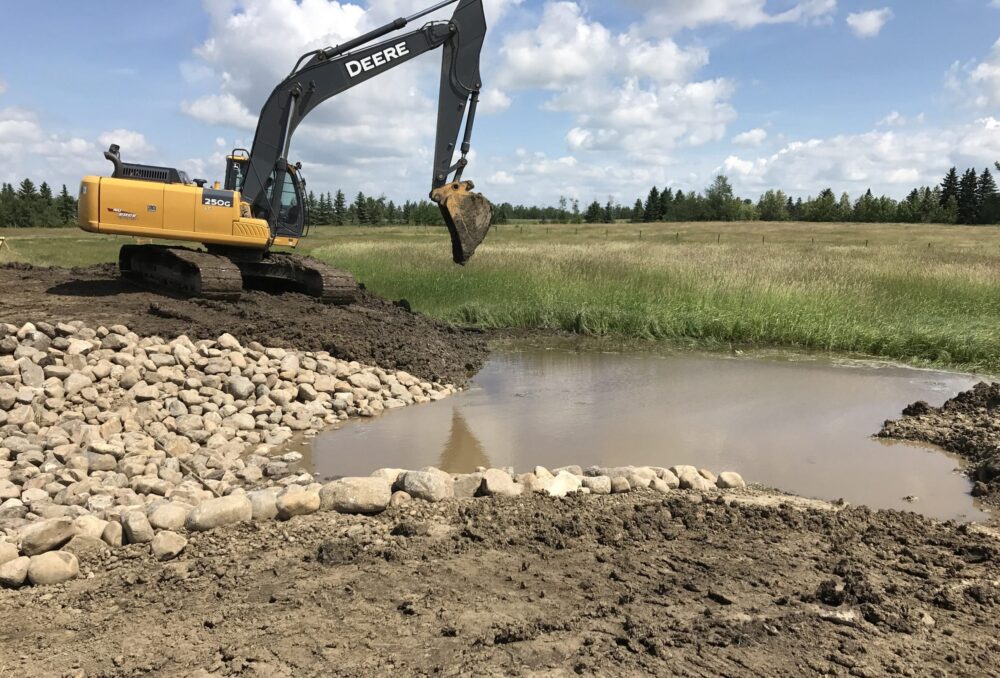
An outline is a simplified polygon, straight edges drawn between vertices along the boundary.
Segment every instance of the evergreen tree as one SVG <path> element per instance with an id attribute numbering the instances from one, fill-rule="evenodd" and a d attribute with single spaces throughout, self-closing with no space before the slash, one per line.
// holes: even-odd
<path id="1" fill-rule="evenodd" d="M 61 225 L 72 225 L 76 219 L 77 208 L 76 199 L 70 195 L 65 184 L 63 184 L 59 195 L 57 199 L 57 211 Z"/>
<path id="2" fill-rule="evenodd" d="M 608 224 L 615 223 L 616 217 L 616 210 L 613 198 L 609 196 L 609 197 L 603 211 L 602 218 L 602 222 Z"/>
<path id="3" fill-rule="evenodd" d="M 838 220 L 845 221 L 851 221 L 853 214 L 853 210 L 850 198 L 847 192 L 843 192 L 838 203 L 837 214 Z"/>
<path id="4" fill-rule="evenodd" d="M 354 215 L 354 222 L 361 226 L 369 223 L 367 212 L 368 201 L 362 192 L 359 191 L 353 204 L 352 208 Z"/>
<path id="5" fill-rule="evenodd" d="M 595 200 L 588 207 L 584 218 L 587 224 L 594 224 L 601 223 L 604 217 L 604 213 L 599 202 Z"/>
<path id="6" fill-rule="evenodd" d="M 342 226 L 347 222 L 347 216 L 346 197 L 342 190 L 338 189 L 333 204 L 333 221 L 335 225 Z"/>
<path id="7" fill-rule="evenodd" d="M 941 189 L 940 204 L 942 207 L 946 206 L 951 198 L 955 197 L 957 200 L 959 187 L 959 180 L 956 167 L 952 167 L 946 175 L 941 184 Z"/>
<path id="8" fill-rule="evenodd" d="M 640 223 L 643 221 L 644 213 L 644 208 L 643 203 L 641 199 L 637 199 L 634 206 L 632 211 L 632 215 L 630 221 L 633 223 Z"/>
<path id="9" fill-rule="evenodd" d="M 659 214 L 660 220 L 665 222 L 672 220 L 673 205 L 674 199 L 672 190 L 669 188 L 665 188 L 661 194 L 660 199 L 660 205 Z"/>
<path id="10" fill-rule="evenodd" d="M 643 209 L 643 221 L 648 223 L 661 221 L 661 212 L 660 193 L 655 185 L 650 191 Z"/>
<path id="11" fill-rule="evenodd" d="M 980 176 L 977 188 L 978 222 L 984 224 L 992 224 L 1000 222 L 1000 196 L 998 196 L 997 186 L 989 169 L 985 168 Z"/>
<path id="12" fill-rule="evenodd" d="M 965 224 L 975 224 L 978 216 L 978 179 L 974 169 L 969 169 L 963 174 L 959 184 L 957 199 L 958 211 L 958 223 Z"/>

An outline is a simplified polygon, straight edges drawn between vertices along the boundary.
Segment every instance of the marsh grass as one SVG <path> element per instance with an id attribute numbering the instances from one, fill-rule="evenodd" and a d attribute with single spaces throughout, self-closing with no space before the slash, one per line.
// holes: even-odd
<path id="1" fill-rule="evenodd" d="M 654 225 L 500 227 L 465 269 L 451 265 L 445 233 L 434 229 L 315 229 L 303 248 L 317 257 L 350 270 L 372 290 L 393 299 L 406 298 L 416 310 L 453 321 L 489 328 L 550 329 L 611 338 L 655 340 L 713 346 L 774 346 L 865 354 L 921 364 L 1000 372 L 1000 237 L 996 229 L 931 226 L 816 224 L 666 224 Z M 92 263 L 89 258 L 113 262 L 120 243 L 98 238 L 66 248 L 51 238 L 15 244 L 19 258 L 62 265 Z"/>

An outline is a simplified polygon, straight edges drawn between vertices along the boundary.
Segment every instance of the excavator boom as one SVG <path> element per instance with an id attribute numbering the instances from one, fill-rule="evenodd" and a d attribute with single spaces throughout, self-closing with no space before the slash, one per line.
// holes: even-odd
<path id="1" fill-rule="evenodd" d="M 407 18 L 401 18 L 339 46 L 320 49 L 302 56 L 291 73 L 275 88 L 262 108 L 240 191 L 243 200 L 251 205 L 255 216 L 268 219 L 276 236 L 299 231 L 301 225 L 282 222 L 280 191 L 268 191 L 269 186 L 282 186 L 288 169 L 288 154 L 293 134 L 308 114 L 324 101 L 439 47 L 443 49 L 431 198 L 437 202 L 452 235 L 454 261 L 465 264 L 488 233 L 494 211 L 488 200 L 470 192 L 473 184 L 460 182 L 467 160 L 481 87 L 480 58 L 487 27 L 482 0 L 448 0 Z M 368 44 L 403 28 L 433 11 L 458 3 L 451 20 L 428 23 L 418 29 L 375 44 Z M 443 190 L 450 182 L 454 189 Z"/>

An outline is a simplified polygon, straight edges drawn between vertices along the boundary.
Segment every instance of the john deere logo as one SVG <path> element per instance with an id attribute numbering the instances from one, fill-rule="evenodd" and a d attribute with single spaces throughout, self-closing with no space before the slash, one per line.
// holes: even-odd
<path id="1" fill-rule="evenodd" d="M 117 218 L 125 220 L 137 220 L 137 214 L 123 210 L 119 208 L 110 208 L 109 206 L 108 211 L 114 214 Z"/>

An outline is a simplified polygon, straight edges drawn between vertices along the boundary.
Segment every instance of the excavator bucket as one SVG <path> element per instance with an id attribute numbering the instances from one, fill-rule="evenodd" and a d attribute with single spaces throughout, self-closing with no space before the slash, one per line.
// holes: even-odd
<path id="1" fill-rule="evenodd" d="M 454 262 L 464 266 L 471 258 L 488 233 L 493 217 L 493 206 L 487 198 L 479 193 L 473 193 L 474 185 L 472 181 L 451 183 L 434 190 L 430 196 L 439 206 L 451 236 Z"/>

